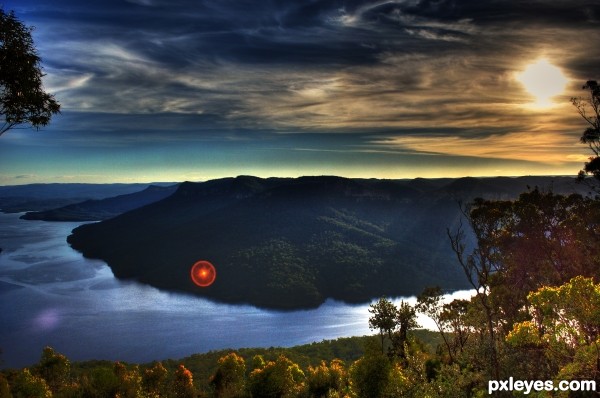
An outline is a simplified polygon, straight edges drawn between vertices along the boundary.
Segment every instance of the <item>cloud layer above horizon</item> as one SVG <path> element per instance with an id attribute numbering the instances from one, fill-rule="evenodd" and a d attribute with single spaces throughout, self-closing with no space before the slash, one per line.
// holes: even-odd
<path id="1" fill-rule="evenodd" d="M 593 1 L 539 0 L 535 1 L 421 0 L 372 1 L 120 0 L 91 1 L 57 0 L 10 0 L 3 4 L 24 22 L 35 27 L 34 39 L 43 61 L 46 88 L 62 103 L 62 112 L 45 131 L 14 130 L 0 138 L 0 185 L 26 182 L 162 180 L 204 179 L 237 174 L 276 175 L 328 174 L 390 178 L 474 175 L 576 174 L 588 154 L 578 139 L 585 126 L 568 99 L 586 94 L 580 89 L 585 80 L 600 79 L 600 49 L 592 44 L 600 31 L 600 4 Z M 561 69 L 568 81 L 566 89 L 549 109 L 532 107 L 533 98 L 516 76 L 541 57 Z"/>

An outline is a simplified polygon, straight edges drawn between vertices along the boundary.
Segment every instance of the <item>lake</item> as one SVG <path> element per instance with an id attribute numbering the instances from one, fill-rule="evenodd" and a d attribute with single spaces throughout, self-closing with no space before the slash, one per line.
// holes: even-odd
<path id="1" fill-rule="evenodd" d="M 117 280 L 105 262 L 85 258 L 66 243 L 66 236 L 81 223 L 29 221 L 19 219 L 20 214 L 0 214 L 0 302 L 0 367 L 23 367 L 38 362 L 43 347 L 49 345 L 72 360 L 100 359 L 145 362 L 182 357 L 217 349 L 251 347 L 290 346 L 343 337 L 374 334 L 368 327 L 368 304 L 352 305 L 329 300 L 317 309 L 286 312 L 266 310 L 246 305 L 228 305 L 189 295 L 166 292 L 135 282 Z M 447 299 L 470 296 L 470 292 L 456 292 Z M 420 317 L 421 326 L 432 327 L 432 321 Z M 414 297 L 405 300 L 415 303 Z"/>

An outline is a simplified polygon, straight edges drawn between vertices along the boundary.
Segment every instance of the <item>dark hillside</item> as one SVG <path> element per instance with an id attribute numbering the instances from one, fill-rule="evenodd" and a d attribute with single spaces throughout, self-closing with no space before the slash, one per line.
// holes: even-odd
<path id="1" fill-rule="evenodd" d="M 91 221 L 104 220 L 134 209 L 138 208 L 165 198 L 171 195 L 176 190 L 177 185 L 163 187 L 161 186 L 151 185 L 140 192 L 136 192 L 103 199 L 92 199 L 58 208 L 50 210 L 35 212 L 29 212 L 22 216 L 21 219 L 33 220 L 56 221 Z"/>
<path id="2" fill-rule="evenodd" d="M 4 186 L 0 186 L 0 208 L 2 212 L 11 213 L 30 211 L 45 211 L 83 202 L 89 200 L 99 200 L 138 192 L 148 187 L 149 184 L 138 183 L 128 184 L 93 184 L 71 183 L 52 183 L 48 184 L 35 184 Z M 171 183 L 159 183 L 160 186 L 169 185 L 174 185 Z"/>
<path id="3" fill-rule="evenodd" d="M 350 179 L 336 177 L 304 177 L 296 179 L 265 179 L 244 176 L 198 183 L 183 183 L 170 197 L 103 222 L 81 226 L 69 237 L 69 244 L 89 257 L 100 258 L 108 262 L 118 278 L 133 278 L 160 288 L 190 292 L 226 302 L 245 302 L 264 307 L 288 309 L 319 306 L 327 297 L 352 302 L 363 302 L 382 295 L 393 296 L 418 294 L 425 286 L 438 285 L 450 290 L 467 287 L 462 272 L 456 264 L 446 234 L 446 228 L 455 226 L 460 218 L 458 196 L 470 200 L 476 196 L 511 196 L 513 191 L 525 191 L 527 183 L 516 179 L 472 179 L 420 181 L 402 180 Z M 217 280 L 209 288 L 198 288 L 189 280 L 190 267 L 198 260 L 210 260 L 217 269 Z"/>

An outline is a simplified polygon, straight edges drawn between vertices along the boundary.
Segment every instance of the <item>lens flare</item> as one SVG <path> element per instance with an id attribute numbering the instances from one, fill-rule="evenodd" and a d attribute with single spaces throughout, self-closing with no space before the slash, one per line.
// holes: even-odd
<path id="1" fill-rule="evenodd" d="M 202 287 L 208 287 L 215 281 L 216 277 L 216 269 L 210 262 L 203 260 L 197 262 L 192 266 L 190 274 L 192 280 L 197 286 Z"/>

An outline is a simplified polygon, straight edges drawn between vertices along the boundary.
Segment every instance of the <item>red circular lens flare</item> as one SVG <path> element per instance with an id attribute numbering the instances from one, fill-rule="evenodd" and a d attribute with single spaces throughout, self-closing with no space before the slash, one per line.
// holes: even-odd
<path id="1" fill-rule="evenodd" d="M 197 286 L 202 287 L 208 287 L 215 281 L 216 277 L 216 269 L 210 262 L 202 260 L 204 261 L 199 261 L 194 264 L 191 269 L 191 279 Z"/>

